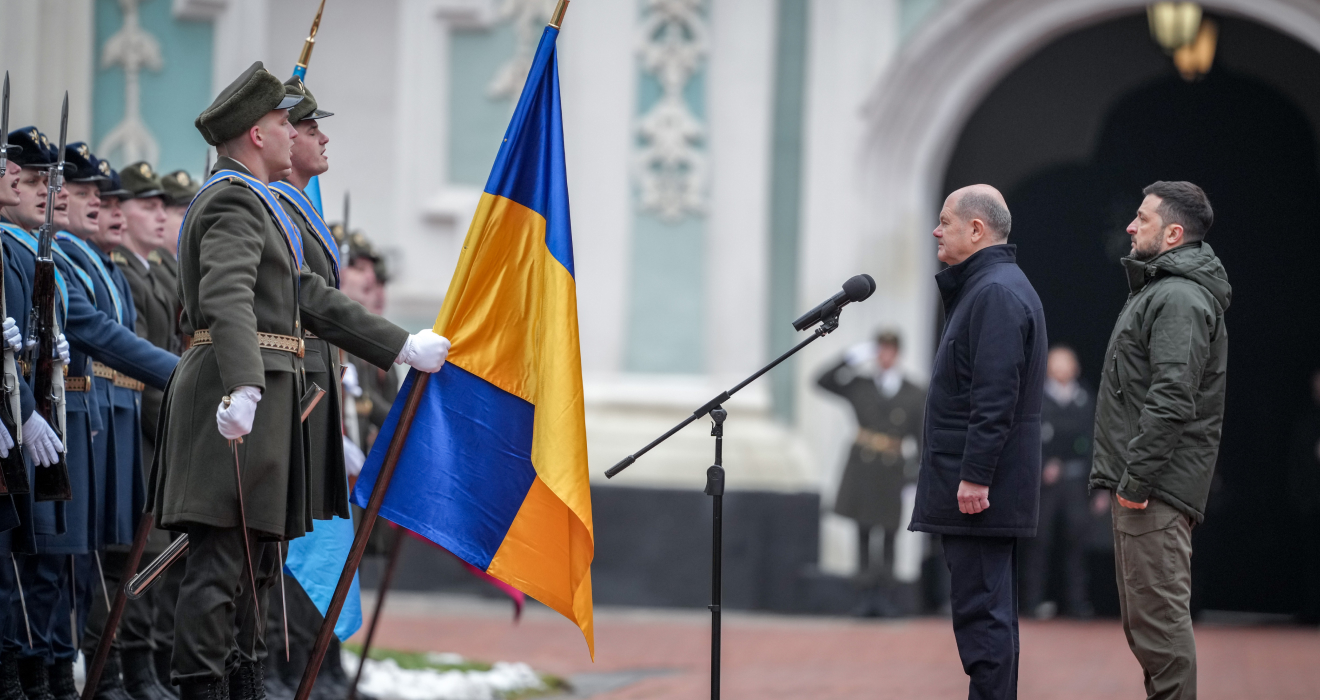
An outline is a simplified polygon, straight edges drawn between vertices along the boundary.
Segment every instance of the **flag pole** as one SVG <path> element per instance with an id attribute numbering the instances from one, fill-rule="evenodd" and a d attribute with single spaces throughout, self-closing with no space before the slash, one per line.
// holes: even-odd
<path id="1" fill-rule="evenodd" d="M 333 635 L 337 621 L 368 543 L 373 528 L 426 387 L 431 375 L 424 372 L 414 372 L 414 378 L 382 465 L 373 487 L 363 519 L 356 533 L 352 547 L 319 631 L 294 700 L 308 700 Z"/>
<path id="2" fill-rule="evenodd" d="M 425 389 L 431 375 L 423 372 L 414 372 L 414 379 L 371 493 L 363 520 L 356 533 L 353 544 L 312 649 L 294 700 L 308 700 L 333 635 L 337 621 L 366 548 L 371 531 L 376 521 Z M 558 30 L 561 26 L 570 0 L 559 0 L 548 24 Z"/>

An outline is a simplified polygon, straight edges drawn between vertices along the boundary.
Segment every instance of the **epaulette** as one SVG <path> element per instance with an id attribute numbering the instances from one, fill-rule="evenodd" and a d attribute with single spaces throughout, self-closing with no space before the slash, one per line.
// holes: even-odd
<path id="1" fill-rule="evenodd" d="M 128 262 L 127 257 L 122 253 L 117 251 L 111 252 L 111 259 L 114 263 L 119 264 L 127 264 Z"/>
<path id="2" fill-rule="evenodd" d="M 158 264 L 162 264 L 162 259 L 158 250 L 153 250 L 148 254 L 147 259 L 152 263 Z"/>

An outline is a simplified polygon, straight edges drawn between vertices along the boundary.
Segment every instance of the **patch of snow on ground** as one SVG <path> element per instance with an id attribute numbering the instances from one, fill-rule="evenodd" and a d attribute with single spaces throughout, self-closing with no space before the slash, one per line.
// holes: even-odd
<path id="1" fill-rule="evenodd" d="M 367 659 L 360 687 L 363 692 L 382 700 L 496 700 L 511 692 L 546 688 L 539 675 L 525 663 L 495 662 L 490 671 L 440 671 L 433 669 L 410 670 L 400 668 L 393 659 L 379 660 Z M 344 670 L 352 678 L 358 667 L 358 656 L 344 650 L 342 654 Z M 436 663 L 458 664 L 463 662 L 462 656 L 454 654 L 429 654 L 427 660 Z"/>

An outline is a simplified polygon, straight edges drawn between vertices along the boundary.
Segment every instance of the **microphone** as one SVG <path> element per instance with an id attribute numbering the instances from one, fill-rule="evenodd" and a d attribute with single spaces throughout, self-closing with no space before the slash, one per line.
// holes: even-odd
<path id="1" fill-rule="evenodd" d="M 809 311 L 793 322 L 794 330 L 802 331 L 825 318 L 838 312 L 841 307 L 852 302 L 859 302 L 868 298 L 876 290 L 876 284 L 873 278 L 867 274 L 861 274 L 851 278 L 842 285 L 842 291 Z"/>

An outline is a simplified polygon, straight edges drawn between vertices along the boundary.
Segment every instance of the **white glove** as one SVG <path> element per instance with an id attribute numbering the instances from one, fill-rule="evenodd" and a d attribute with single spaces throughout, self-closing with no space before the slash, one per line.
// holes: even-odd
<path id="1" fill-rule="evenodd" d="M 23 342 L 21 333 L 14 319 L 6 317 L 3 323 L 3 336 L 4 342 L 8 344 L 15 353 L 21 353 L 23 349 Z"/>
<path id="2" fill-rule="evenodd" d="M 13 439 L 8 430 L 0 426 L 0 458 L 7 458 L 11 449 L 14 447 Z"/>
<path id="3" fill-rule="evenodd" d="M 351 440 L 347 436 L 343 436 L 343 446 L 345 470 L 348 477 L 353 478 L 359 475 L 365 462 L 366 456 L 358 446 Z"/>
<path id="4" fill-rule="evenodd" d="M 342 384 L 344 392 L 348 395 L 357 398 L 361 397 L 363 392 L 360 386 L 358 372 L 355 364 L 350 362 L 343 366 Z"/>
<path id="5" fill-rule="evenodd" d="M 48 423 L 43 419 L 39 413 L 34 411 L 24 423 L 23 428 L 25 439 L 24 445 L 27 449 L 29 457 L 40 466 L 47 467 L 54 465 L 59 461 L 59 454 L 64 451 L 64 446 Z"/>
<path id="6" fill-rule="evenodd" d="M 438 372 L 445 363 L 450 347 L 450 341 L 428 329 L 424 329 L 417 334 L 409 336 L 405 345 L 395 362 L 401 364 L 407 364 L 420 371 L 431 373 Z"/>
<path id="7" fill-rule="evenodd" d="M 260 389 L 253 386 L 240 386 L 230 394 L 230 405 L 226 406 L 223 399 L 218 407 L 216 416 L 218 428 L 222 436 L 228 440 L 235 440 L 250 433 L 252 429 L 257 403 L 261 400 L 262 394 Z"/>
<path id="8" fill-rule="evenodd" d="M 63 364 L 68 365 L 70 362 L 70 347 L 68 342 L 63 334 L 59 334 L 57 339 L 56 348 L 56 356 L 60 359 Z"/>
<path id="9" fill-rule="evenodd" d="M 854 345 L 848 349 L 845 355 L 845 361 L 851 366 L 855 368 L 861 367 L 873 362 L 877 356 L 878 350 L 876 343 L 872 341 L 866 341 Z"/>

